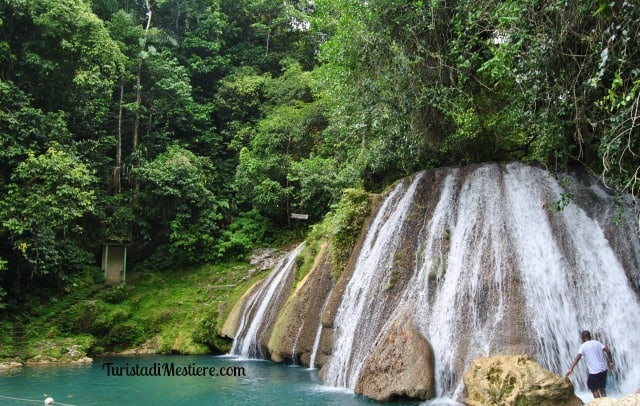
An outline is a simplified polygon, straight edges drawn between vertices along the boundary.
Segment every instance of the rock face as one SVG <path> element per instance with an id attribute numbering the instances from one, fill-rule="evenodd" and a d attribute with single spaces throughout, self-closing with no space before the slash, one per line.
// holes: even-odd
<path id="1" fill-rule="evenodd" d="M 287 362 L 299 365 L 309 366 L 314 344 L 320 321 L 321 311 L 328 295 L 333 286 L 331 275 L 331 259 L 326 244 L 321 248 L 311 269 L 304 279 L 298 283 L 296 290 L 290 296 L 280 312 L 274 326 L 268 345 L 271 358 L 274 362 Z M 316 360 L 315 366 L 322 366 L 325 357 L 323 355 Z"/>
<path id="2" fill-rule="evenodd" d="M 575 396 L 573 385 L 568 379 L 544 369 L 526 355 L 501 355 L 492 357 L 476 359 L 464 375 L 465 392 L 464 397 L 464 404 L 471 406 L 493 405 L 544 406 L 577 406 L 583 404 L 581 400 Z"/>
<path id="3" fill-rule="evenodd" d="M 640 393 L 639 393 L 628 395 L 617 401 L 616 406 L 635 406 L 640 405 Z"/>
<path id="4" fill-rule="evenodd" d="M 356 384 L 355 392 L 369 398 L 380 401 L 387 401 L 399 399 L 415 399 L 426 400 L 435 396 L 435 385 L 433 369 L 434 363 L 434 356 L 431 346 L 406 315 L 402 320 L 396 321 L 389 329 L 385 337 L 378 342 L 365 364 Z"/>
<path id="5" fill-rule="evenodd" d="M 240 322 L 243 313 L 246 305 L 247 300 L 251 297 L 260 286 L 263 281 L 259 281 L 252 285 L 235 304 L 226 320 L 225 321 L 220 331 L 220 335 L 224 337 L 231 338 L 235 338 Z"/>
<path id="6" fill-rule="evenodd" d="M 6 370 L 14 368 L 21 367 L 25 364 L 24 363 L 18 359 L 9 359 L 2 362 L 0 362 L 0 370 Z"/>
<path id="7" fill-rule="evenodd" d="M 283 254 L 282 252 L 276 249 L 270 248 L 265 248 L 263 249 L 257 249 L 253 251 L 249 261 L 253 268 L 249 273 L 262 272 L 273 268 L 281 258 Z"/>

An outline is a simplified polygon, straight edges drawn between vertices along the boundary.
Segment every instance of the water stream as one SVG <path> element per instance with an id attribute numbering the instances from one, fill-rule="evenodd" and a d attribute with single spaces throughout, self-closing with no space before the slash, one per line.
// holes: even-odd
<path id="1" fill-rule="evenodd" d="M 315 336 L 310 357 L 310 361 L 309 366 L 310 370 L 315 368 L 315 363 L 317 355 L 320 345 L 321 338 L 322 336 L 323 326 L 321 321 L 319 321 L 317 330 Z M 322 307 L 320 314 L 324 312 L 328 303 L 329 296 L 327 296 Z"/>
<path id="2" fill-rule="evenodd" d="M 297 365 L 296 356 L 297 348 L 300 337 L 302 330 L 304 327 L 304 321 L 303 321 L 298 329 L 292 348 L 291 352 L 292 356 L 292 365 L 295 366 Z"/>
<path id="3" fill-rule="evenodd" d="M 250 358 L 266 358 L 259 344 L 263 339 L 269 323 L 273 321 L 277 315 L 278 308 L 275 304 L 285 292 L 284 286 L 295 269 L 295 260 L 304 247 L 304 242 L 293 250 L 285 257 L 280 260 L 255 293 L 248 299 L 230 354 Z"/>
<path id="4" fill-rule="evenodd" d="M 324 380 L 328 385 L 340 387 L 354 388 L 365 358 L 369 353 L 384 321 L 381 319 L 384 306 L 390 304 L 383 301 L 385 288 L 389 281 L 393 263 L 392 258 L 400 241 L 395 236 L 399 234 L 420 175 L 408 187 L 401 182 L 389 195 L 378 212 L 370 228 L 357 261 L 354 273 L 343 295 L 343 299 L 335 317 L 334 349 L 329 362 L 324 368 Z"/>

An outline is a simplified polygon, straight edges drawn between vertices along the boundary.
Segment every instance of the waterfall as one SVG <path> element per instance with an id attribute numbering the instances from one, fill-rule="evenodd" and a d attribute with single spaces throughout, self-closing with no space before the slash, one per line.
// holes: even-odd
<path id="1" fill-rule="evenodd" d="M 279 309 L 277 303 L 288 290 L 289 286 L 287 282 L 291 277 L 295 268 L 295 260 L 305 246 L 303 242 L 277 263 L 271 273 L 267 276 L 258 289 L 247 301 L 230 353 L 234 355 L 251 358 L 265 358 L 261 345 L 267 331 L 274 320 Z"/>
<path id="2" fill-rule="evenodd" d="M 588 329 L 611 349 L 615 359 L 620 390 L 627 393 L 635 391 L 640 375 L 640 335 L 640 305 L 637 289 L 628 281 L 633 274 L 637 279 L 638 263 L 627 261 L 626 268 L 618 257 L 639 258 L 638 252 L 619 253 L 621 249 L 636 250 L 638 235 L 628 233 L 629 248 L 613 248 L 604 230 L 616 226 L 595 218 L 577 204 L 571 202 L 561 210 L 554 210 L 553 205 L 567 191 L 545 170 L 519 164 L 488 164 L 461 169 L 443 169 L 440 178 L 419 173 L 409 185 L 400 182 L 386 197 L 368 230 L 336 314 L 333 352 L 323 371 L 325 384 L 353 389 L 369 351 L 395 319 L 408 314 L 435 351 L 436 396 L 458 397 L 462 389 L 462 374 L 475 358 L 502 353 L 527 353 L 544 367 L 563 376 L 578 351 L 581 330 Z M 409 250 L 414 253 L 407 283 L 395 295 L 391 285 L 394 260 L 401 247 L 406 250 L 406 234 L 418 235 Z M 583 361 L 572 377 L 578 391 L 586 391 L 586 369 Z M 614 200 L 595 183 L 592 187 L 605 199 Z M 428 179 L 434 183 L 425 188 L 419 186 Z"/>
<path id="3" fill-rule="evenodd" d="M 420 177 L 418 175 L 407 189 L 405 183 L 399 183 L 384 201 L 370 228 L 358 257 L 353 276 L 346 288 L 341 304 L 337 310 L 335 320 L 334 346 L 331 358 L 327 365 L 323 367 L 325 383 L 334 386 L 353 388 L 362 364 L 374 341 L 381 325 L 381 318 L 385 304 L 384 295 L 379 291 L 388 286 L 393 263 L 393 255 L 400 241 L 396 237 L 403 223 Z"/>
<path id="4" fill-rule="evenodd" d="M 472 359 L 490 354 L 497 341 L 501 340 L 496 334 L 504 331 L 508 299 L 504 296 L 510 275 L 509 252 L 505 234 L 504 206 L 500 172 L 497 167 L 482 167 L 462 178 L 458 169 L 450 170 L 444 181 L 437 204 L 429 218 L 425 218 L 419 234 L 417 254 L 412 278 L 402 297 L 400 309 L 410 308 L 415 323 L 431 343 L 436 355 L 435 375 L 438 395 L 449 395 L 461 382 L 461 373 Z"/>
<path id="5" fill-rule="evenodd" d="M 321 320 L 318 322 L 318 326 L 314 340 L 310 357 L 309 369 L 315 369 L 315 362 L 318 350 L 319 350 L 322 335 L 323 327 Z M 327 295 L 320 313 L 321 315 L 325 310 L 329 301 L 330 295 Z"/>
<path id="6" fill-rule="evenodd" d="M 623 392 L 635 391 L 640 377 L 640 357 L 636 356 L 640 343 L 640 307 L 637 294 L 632 289 L 624 269 L 603 233 L 603 226 L 587 215 L 584 210 L 573 204 L 558 213 L 560 226 L 540 221 L 542 196 L 533 192 L 543 190 L 543 182 L 549 178 L 537 170 L 533 175 L 524 171 L 518 171 L 508 179 L 510 196 L 514 211 L 526 213 L 531 217 L 521 216 L 514 218 L 512 231 L 517 241 L 528 241 L 527 248 L 517 245 L 519 265 L 527 298 L 528 312 L 532 325 L 532 334 L 536 337 L 538 353 L 541 363 L 549 369 L 560 372 L 567 370 L 580 342 L 578 331 L 585 329 L 591 330 L 595 337 L 610 347 L 619 372 L 620 388 Z M 573 379 L 578 381 L 579 388 L 586 390 L 586 372 L 576 374 Z M 551 182 L 548 186 L 556 197 L 563 193 L 557 183 Z"/>
<path id="7" fill-rule="evenodd" d="M 315 367 L 315 361 L 318 349 L 319 349 L 320 341 L 322 333 L 322 329 L 323 329 L 322 323 L 318 323 L 318 328 L 315 336 L 311 354 L 310 358 L 309 369 L 314 369 Z"/>
<path id="8" fill-rule="evenodd" d="M 300 336 L 301 333 L 304 326 L 304 321 L 303 321 L 298 329 L 292 348 L 291 353 L 292 361 L 292 365 L 295 366 L 297 361 L 296 360 L 296 352 Z"/>

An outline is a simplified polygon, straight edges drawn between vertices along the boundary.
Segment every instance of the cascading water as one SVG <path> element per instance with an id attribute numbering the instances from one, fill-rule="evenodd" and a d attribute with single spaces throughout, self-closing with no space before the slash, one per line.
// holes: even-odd
<path id="1" fill-rule="evenodd" d="M 600 223 L 573 202 L 560 211 L 552 208 L 565 192 L 554 178 L 543 170 L 519 164 L 501 165 L 489 164 L 473 168 L 447 170 L 433 186 L 432 197 L 422 199 L 419 183 L 426 182 L 424 174 L 417 175 L 410 186 L 400 183 L 386 198 L 369 229 L 336 314 L 333 355 L 323 369 L 323 380 L 329 385 L 353 388 L 369 351 L 394 321 L 407 314 L 434 348 L 437 395 L 457 397 L 462 387 L 461 376 L 474 358 L 501 353 L 527 353 L 546 368 L 559 374 L 566 372 L 580 344 L 579 330 L 589 329 L 612 349 L 618 369 L 619 390 L 629 393 L 636 390 L 640 376 L 640 336 L 630 333 L 640 331 L 640 306 L 637 290 L 629 281 L 630 275 L 638 275 L 638 262 L 627 263 L 627 270 L 618 259 L 620 255 L 637 260 L 638 252 L 616 253 L 602 229 L 616 225 Z M 408 230 L 416 227 L 416 243 L 409 249 L 416 254 L 410 262 L 410 277 L 398 294 L 390 295 L 394 263 Z M 584 366 L 572 376 L 578 391 L 586 391 Z M 637 248 L 637 235 L 629 234 L 629 251 Z M 604 189 L 597 192 L 612 201 Z"/>
<path id="2" fill-rule="evenodd" d="M 292 348 L 291 352 L 292 356 L 292 365 L 296 366 L 296 352 L 300 336 L 302 331 L 304 327 L 304 321 L 303 321 L 298 329 Z"/>
<path id="3" fill-rule="evenodd" d="M 309 369 L 315 369 L 315 362 L 317 353 L 319 348 L 322 331 L 323 327 L 321 323 L 319 323 L 317 331 L 315 336 L 311 354 L 310 358 Z"/>
<path id="4" fill-rule="evenodd" d="M 316 333 L 314 340 L 310 357 L 309 365 L 309 369 L 313 369 L 316 368 L 315 364 L 316 358 L 320 345 L 322 334 L 323 326 L 320 320 Z M 328 296 L 325 300 L 320 313 L 321 315 L 327 307 L 329 297 Z"/>
<path id="5" fill-rule="evenodd" d="M 386 199 L 373 222 L 368 233 L 358 258 L 354 273 L 344 293 L 342 301 L 335 318 L 334 348 L 330 361 L 323 369 L 325 383 L 334 386 L 353 388 L 363 362 L 375 340 L 380 326 L 383 307 L 389 303 L 385 303 L 382 290 L 388 286 L 393 263 L 392 258 L 400 241 L 396 238 L 410 205 L 420 175 L 412 182 L 407 191 L 405 183 L 399 183 Z"/>
<path id="6" fill-rule="evenodd" d="M 275 304 L 287 293 L 289 287 L 287 283 L 295 268 L 295 260 L 304 247 L 304 243 L 299 245 L 285 257 L 279 261 L 254 294 L 248 299 L 231 349 L 230 354 L 250 358 L 265 358 L 260 343 L 262 342 L 270 324 L 275 318 L 279 309 Z"/>
<path id="7" fill-rule="evenodd" d="M 540 221 L 542 196 L 533 194 L 533 190 L 543 190 L 539 184 L 545 181 L 545 176 L 539 170 L 530 177 L 523 171 L 517 171 L 507 179 L 509 195 L 514 211 L 531 213 L 531 219 L 519 215 L 512 223 L 512 231 L 517 241 L 528 240 L 527 247 L 536 247 L 535 251 L 521 246 L 516 246 L 525 291 L 527 295 L 528 315 L 532 324 L 532 335 L 536 337 L 538 353 L 541 363 L 550 369 L 561 373 L 566 371 L 580 344 L 579 331 L 586 328 L 594 332 L 597 338 L 611 347 L 619 373 L 620 389 L 624 392 L 636 391 L 640 375 L 640 357 L 636 354 L 640 344 L 640 336 L 629 332 L 640 332 L 640 307 L 637 295 L 631 287 L 625 271 L 605 236 L 602 225 L 591 218 L 581 209 L 575 205 L 569 205 L 558 214 L 560 227 Z M 574 376 L 582 389 L 586 389 L 586 373 Z M 561 195 L 562 191 L 555 182 L 548 186 L 556 197 Z M 526 181 L 535 182 L 532 189 Z M 563 229 L 564 235 L 556 230 Z M 545 256 L 551 252 L 551 259 Z"/>
<path id="8" fill-rule="evenodd" d="M 446 178 L 436 207 L 430 219 L 425 219 L 420 235 L 418 254 L 413 279 L 408 285 L 403 297 L 404 306 L 412 305 L 415 322 L 431 343 L 438 357 L 435 371 L 437 391 L 440 395 L 448 394 L 460 381 L 460 372 L 468 360 L 491 353 L 497 339 L 496 333 L 502 331 L 508 299 L 504 296 L 511 272 L 504 219 L 501 215 L 504 211 L 500 182 L 496 178 L 495 168 L 487 167 L 470 173 L 461 184 L 459 170 L 453 170 Z"/>

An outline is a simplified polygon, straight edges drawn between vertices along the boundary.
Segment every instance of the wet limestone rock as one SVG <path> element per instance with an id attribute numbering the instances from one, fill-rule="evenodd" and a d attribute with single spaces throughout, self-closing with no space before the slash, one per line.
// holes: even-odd
<path id="1" fill-rule="evenodd" d="M 320 320 L 320 312 L 333 285 L 331 274 L 331 260 L 329 253 L 328 244 L 324 243 L 321 247 L 310 270 L 298 284 L 296 289 L 279 312 L 278 316 L 268 343 L 268 348 L 271 355 L 271 360 L 275 362 L 291 362 L 308 366 L 311 358 L 315 338 Z M 316 363 L 316 367 L 323 364 Z"/>
<path id="2" fill-rule="evenodd" d="M 258 281 L 249 288 L 235 304 L 220 330 L 220 336 L 234 339 L 238 329 L 248 300 L 255 292 L 259 287 L 263 281 Z"/>
<path id="3" fill-rule="evenodd" d="M 578 406 L 584 404 L 574 393 L 574 389 L 569 379 L 553 373 L 545 369 L 526 355 L 500 355 L 475 360 L 464 376 L 465 391 L 464 404 L 471 406 L 495 405 L 540 406 Z"/>
<path id="4" fill-rule="evenodd" d="M 396 399 L 415 399 L 426 400 L 434 397 L 435 393 L 434 366 L 434 355 L 431 346 L 428 342 L 413 324 L 408 317 L 404 317 L 392 325 L 384 338 L 378 341 L 365 363 L 356 383 L 355 392 L 369 398 L 379 401 L 388 401 Z"/>
<path id="5" fill-rule="evenodd" d="M 222 326 L 219 333 L 223 337 L 234 339 L 240 325 L 245 309 L 247 302 L 260 287 L 264 280 L 260 280 L 254 284 L 237 300 Z M 248 272 L 243 280 L 251 278 L 258 272 L 263 272 L 273 268 L 284 255 L 281 251 L 274 249 L 257 249 L 251 254 L 250 263 L 253 267 Z"/>
<path id="6" fill-rule="evenodd" d="M 25 364 L 17 358 L 11 358 L 0 362 L 0 370 L 6 370 L 14 368 L 21 367 Z"/>

